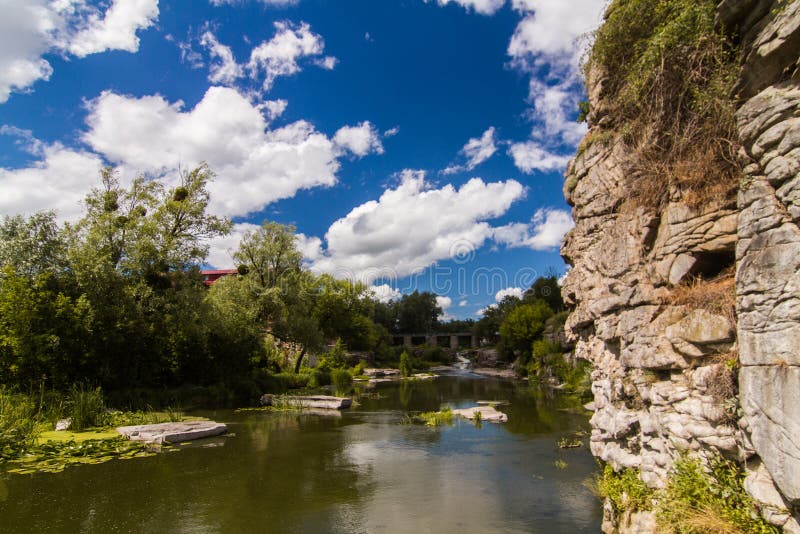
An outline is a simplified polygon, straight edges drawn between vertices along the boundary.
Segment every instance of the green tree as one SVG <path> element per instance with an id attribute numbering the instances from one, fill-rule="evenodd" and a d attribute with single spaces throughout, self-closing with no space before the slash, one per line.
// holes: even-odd
<path id="1" fill-rule="evenodd" d="M 519 305 L 510 312 L 500 327 L 500 334 L 506 347 L 511 350 L 520 352 L 524 355 L 528 355 L 534 342 L 541 336 L 547 319 L 554 314 L 545 301 L 535 301 L 532 303 Z"/>
<path id="2" fill-rule="evenodd" d="M 430 333 L 435 331 L 438 325 L 438 318 L 442 312 L 441 308 L 438 306 L 435 294 L 430 292 L 420 292 L 415 290 L 412 294 L 405 295 L 397 302 L 398 312 L 398 330 L 402 333 Z"/>
<path id="3" fill-rule="evenodd" d="M 258 230 L 245 233 L 233 257 L 238 264 L 244 266 L 249 275 L 255 277 L 262 288 L 269 288 L 274 287 L 287 277 L 299 273 L 301 269 L 302 255 L 297 248 L 297 239 L 294 226 L 281 224 L 274 222 L 264 221 Z"/>

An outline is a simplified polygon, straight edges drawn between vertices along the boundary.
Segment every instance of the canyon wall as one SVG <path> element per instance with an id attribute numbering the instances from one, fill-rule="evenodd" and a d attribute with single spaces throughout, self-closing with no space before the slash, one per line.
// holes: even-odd
<path id="1" fill-rule="evenodd" d="M 745 463 L 749 472 L 745 485 L 767 520 L 788 532 L 800 533 L 800 255 L 800 83 L 798 76 L 800 45 L 800 1 L 754 0 L 723 0 L 718 7 L 718 23 L 737 37 L 742 53 L 742 68 L 735 88 L 738 109 L 736 118 L 744 176 L 735 196 L 707 199 L 698 206 L 684 202 L 679 191 L 671 191 L 667 203 L 657 210 L 626 203 L 635 183 L 630 151 L 619 140 L 597 135 L 606 120 L 602 78 L 586 80 L 591 106 L 589 134 L 567 170 L 564 193 L 572 207 L 575 227 L 565 239 L 561 254 L 572 267 L 563 284 L 564 299 L 573 309 L 565 329 L 576 346 L 576 355 L 593 363 L 592 453 L 617 469 L 636 468 L 648 487 L 664 487 L 672 464 L 686 452 L 703 457 L 716 453 Z M 605 531 L 655 532 L 655 517 L 648 511 L 618 518 L 606 502 Z"/>

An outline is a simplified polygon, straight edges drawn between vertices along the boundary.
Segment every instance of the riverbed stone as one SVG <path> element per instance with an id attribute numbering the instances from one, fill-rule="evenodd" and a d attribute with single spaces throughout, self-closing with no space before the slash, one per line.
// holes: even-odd
<path id="1" fill-rule="evenodd" d="M 183 422 L 176 422 L 118 427 L 116 431 L 128 439 L 141 442 L 158 444 L 167 443 L 177 443 L 215 436 L 228 432 L 225 424 L 212 421 L 185 421 Z"/>
<path id="2" fill-rule="evenodd" d="M 480 413 L 481 422 L 504 423 L 508 421 L 508 416 L 504 413 L 497 410 L 492 406 L 481 405 L 479 406 L 452 410 L 452 413 L 457 416 L 472 420 L 475 418 L 475 413 Z"/>

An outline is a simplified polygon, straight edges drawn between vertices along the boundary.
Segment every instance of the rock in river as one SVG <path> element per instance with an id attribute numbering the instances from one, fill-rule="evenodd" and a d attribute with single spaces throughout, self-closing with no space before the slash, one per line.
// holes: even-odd
<path id="1" fill-rule="evenodd" d="M 157 444 L 166 443 L 176 443 L 220 435 L 227 431 L 226 425 L 212 421 L 189 421 L 185 422 L 177 422 L 118 427 L 117 432 L 131 440 Z"/>

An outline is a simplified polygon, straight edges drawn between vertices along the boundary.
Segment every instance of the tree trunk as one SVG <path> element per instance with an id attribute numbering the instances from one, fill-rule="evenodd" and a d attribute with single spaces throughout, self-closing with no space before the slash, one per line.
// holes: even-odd
<path id="1" fill-rule="evenodd" d="M 298 357 L 295 366 L 294 373 L 297 374 L 299 373 L 302 363 L 304 357 L 306 353 L 306 348 L 304 347 Z"/>

